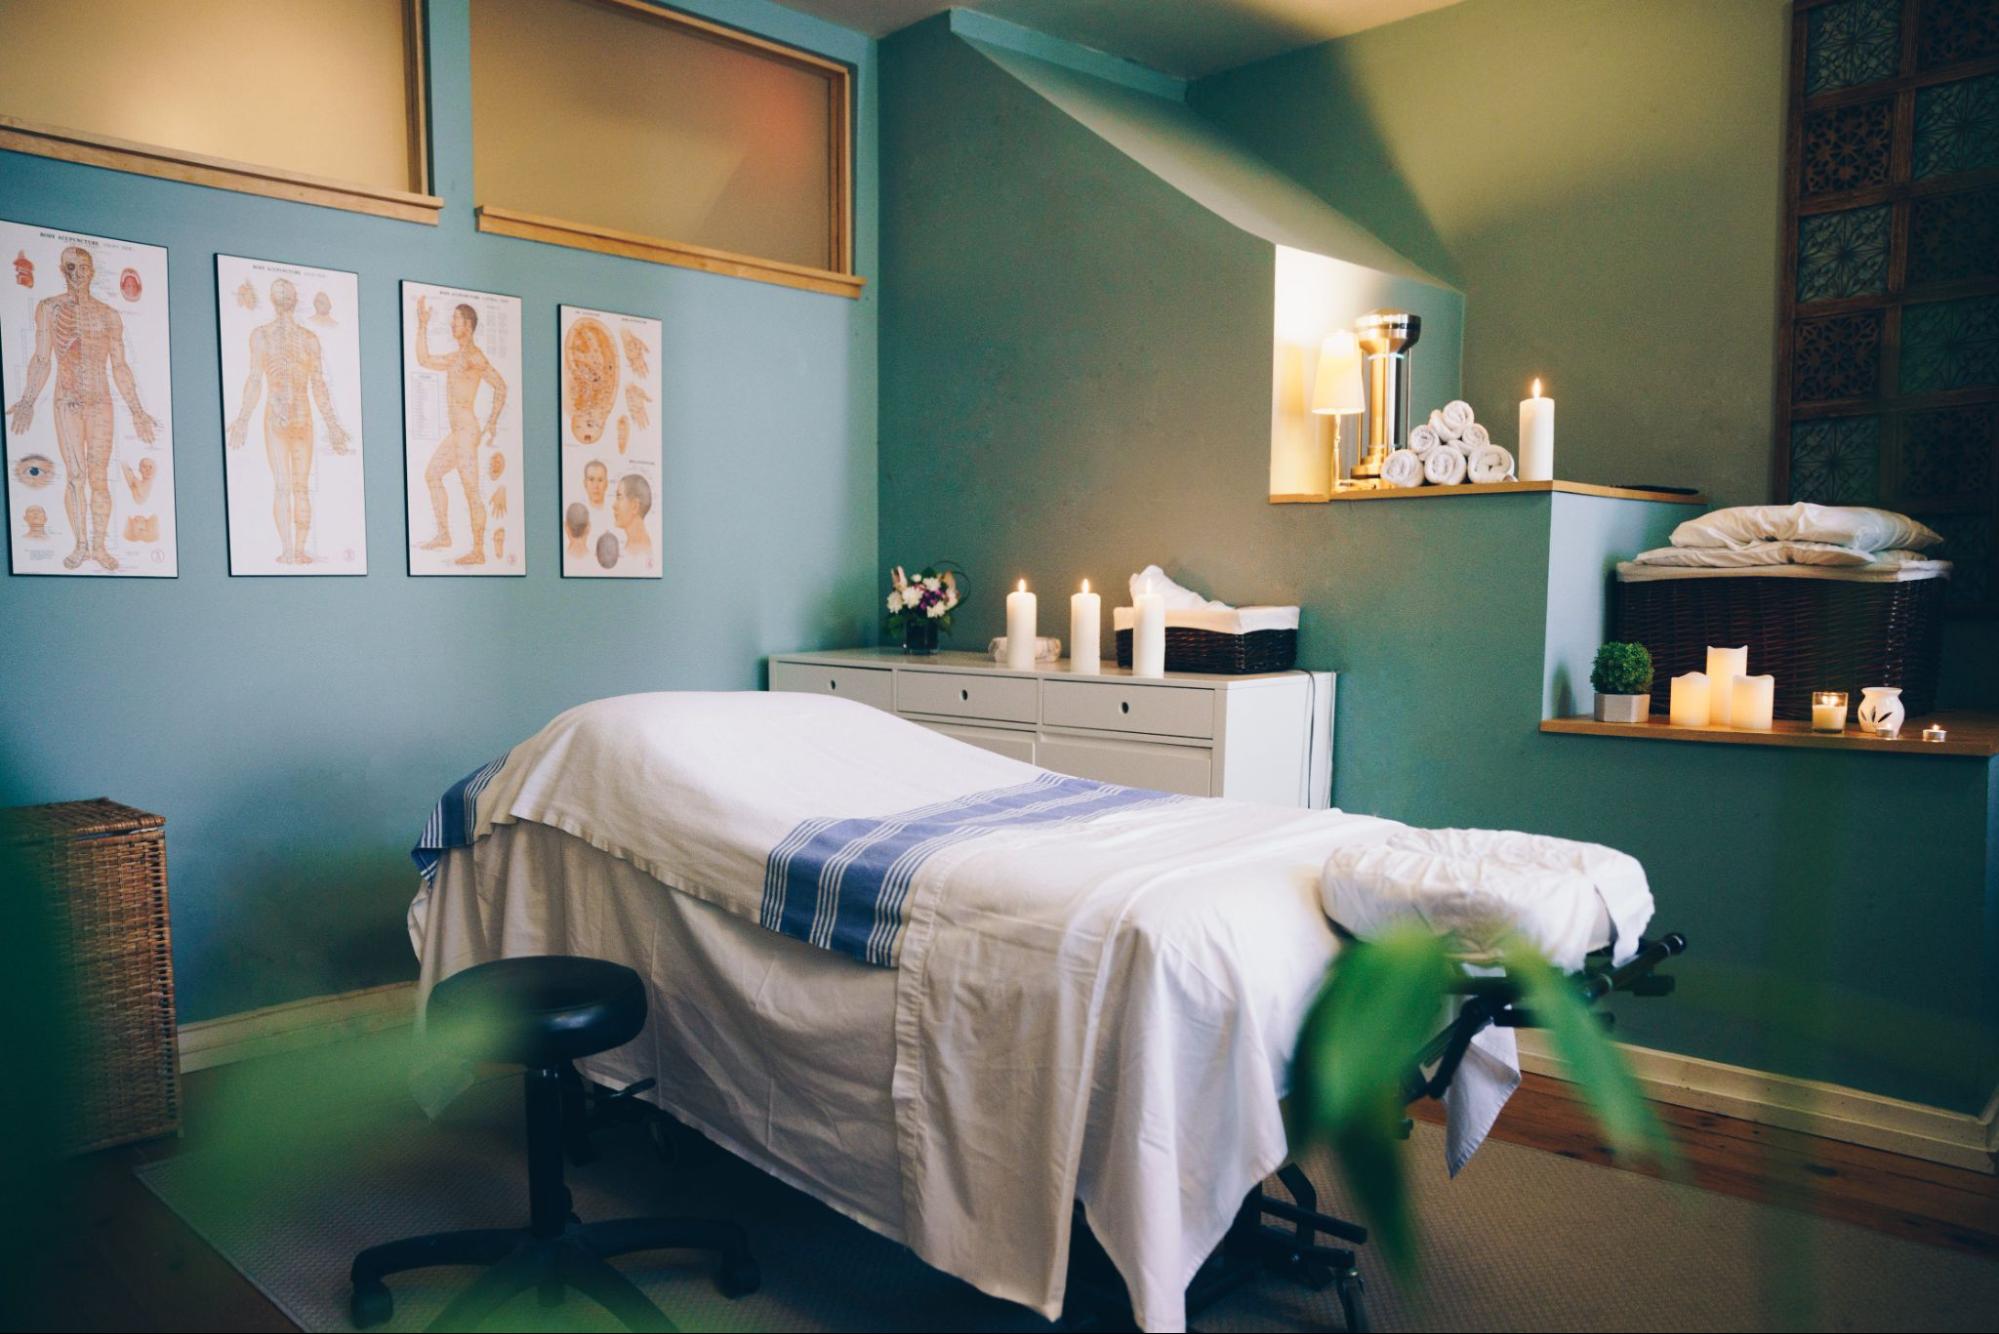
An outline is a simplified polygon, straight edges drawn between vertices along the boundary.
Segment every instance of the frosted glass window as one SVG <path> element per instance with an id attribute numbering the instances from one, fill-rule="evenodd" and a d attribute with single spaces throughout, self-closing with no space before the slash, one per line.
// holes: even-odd
<path id="1" fill-rule="evenodd" d="M 472 47 L 475 189 L 481 207 L 844 274 L 850 271 L 847 234 L 848 70 L 835 62 L 631 0 L 472 0 Z"/>
<path id="2" fill-rule="evenodd" d="M 411 0 L 341 0 L 313 3 L 231 0 L 5 0 L 0 5 L 0 50 L 5 53 L 5 78 L 0 80 L 0 115 L 23 126 L 74 131 L 85 136 L 401 193 L 426 189 L 419 85 Z M 159 165 L 106 163 L 162 175 L 177 174 Z"/>

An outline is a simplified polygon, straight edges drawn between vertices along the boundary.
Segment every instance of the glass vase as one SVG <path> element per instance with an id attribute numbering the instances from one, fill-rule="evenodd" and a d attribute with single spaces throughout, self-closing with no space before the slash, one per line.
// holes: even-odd
<path id="1" fill-rule="evenodd" d="M 939 632 L 937 622 L 928 616 L 918 614 L 904 617 L 904 653 L 914 656 L 933 656 L 938 650 Z"/>

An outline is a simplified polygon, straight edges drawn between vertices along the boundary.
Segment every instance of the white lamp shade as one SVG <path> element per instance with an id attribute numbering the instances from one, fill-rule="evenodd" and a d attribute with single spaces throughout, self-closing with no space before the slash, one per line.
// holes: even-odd
<path id="1" fill-rule="evenodd" d="M 1340 329 L 1326 337 L 1321 346 L 1315 377 L 1311 411 L 1322 415 L 1357 414 L 1364 411 L 1360 370 L 1360 350 L 1355 333 Z"/>

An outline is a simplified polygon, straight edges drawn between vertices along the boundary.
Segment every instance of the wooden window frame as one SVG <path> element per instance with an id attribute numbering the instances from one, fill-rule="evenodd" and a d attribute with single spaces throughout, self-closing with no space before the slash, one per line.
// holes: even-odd
<path id="1" fill-rule="evenodd" d="M 831 183 L 829 251 L 838 265 L 830 269 L 765 258 L 482 203 L 475 208 L 476 227 L 482 232 L 570 247 L 851 298 L 860 298 L 866 280 L 853 272 L 853 72 L 847 64 L 754 34 L 642 0 L 586 0 L 591 3 L 670 24 L 719 45 L 749 51 L 827 77 L 831 130 L 828 147 Z"/>
<path id="2" fill-rule="evenodd" d="M 435 225 L 445 200 L 428 193 L 430 182 L 424 0 L 403 0 L 405 35 L 405 76 L 409 178 L 423 186 L 423 190 L 394 190 L 86 132 L 0 116 L 0 149 L 170 180 L 419 223 Z"/>

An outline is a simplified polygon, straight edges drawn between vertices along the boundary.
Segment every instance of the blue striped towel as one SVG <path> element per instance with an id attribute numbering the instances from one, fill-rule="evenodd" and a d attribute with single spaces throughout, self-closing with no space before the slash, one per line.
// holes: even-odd
<path id="1" fill-rule="evenodd" d="M 983 791 L 882 818 L 811 819 L 798 824 L 768 856 L 759 922 L 768 929 L 879 966 L 894 966 L 908 892 L 917 873 L 931 856 L 948 846 L 1000 829 L 1083 823 L 1111 812 L 1180 799 L 1163 793 L 1046 773 L 1020 785 Z"/>
<path id="2" fill-rule="evenodd" d="M 511 750 L 462 778 L 448 788 L 433 809 L 410 855 L 426 885 L 434 879 L 445 852 L 454 848 L 469 846 L 477 838 L 477 804 L 479 796 L 511 755 Z"/>

